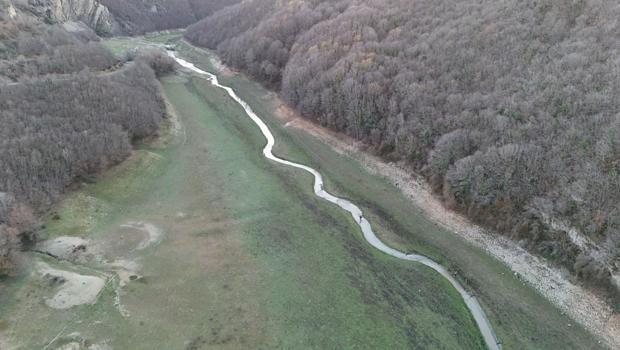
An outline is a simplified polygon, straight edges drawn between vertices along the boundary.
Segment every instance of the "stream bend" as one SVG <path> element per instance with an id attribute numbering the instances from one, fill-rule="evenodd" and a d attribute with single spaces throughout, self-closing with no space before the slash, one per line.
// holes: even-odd
<path id="1" fill-rule="evenodd" d="M 168 55 L 174 59 L 179 65 L 196 73 L 206 76 L 213 86 L 226 90 L 230 97 L 238 103 L 252 120 L 260 129 L 267 141 L 263 151 L 265 157 L 275 162 L 307 171 L 314 176 L 314 191 L 317 196 L 337 205 L 351 214 L 354 220 L 360 227 L 364 237 L 368 243 L 377 249 L 389 255 L 399 259 L 417 262 L 431 268 L 446 278 L 459 293 L 470 311 L 479 329 L 488 348 L 492 350 L 501 350 L 501 344 L 497 339 L 489 321 L 475 296 L 469 293 L 465 289 L 443 266 L 424 256 L 416 254 L 407 254 L 392 248 L 383 243 L 374 233 L 369 222 L 363 215 L 362 211 L 354 204 L 347 200 L 334 196 L 323 189 L 323 182 L 322 175 L 316 170 L 308 166 L 292 162 L 275 156 L 272 151 L 275 144 L 275 138 L 263 120 L 259 118 L 249 105 L 238 96 L 232 88 L 219 84 L 217 76 L 198 68 L 193 64 L 176 56 L 176 52 L 168 50 Z"/>

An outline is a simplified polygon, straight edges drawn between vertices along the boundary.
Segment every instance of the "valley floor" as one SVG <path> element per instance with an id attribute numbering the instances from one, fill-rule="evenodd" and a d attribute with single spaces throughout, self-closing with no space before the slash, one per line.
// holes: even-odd
<path id="1" fill-rule="evenodd" d="M 31 274 L 5 283 L 0 292 L 0 345 L 22 349 L 41 348 L 55 349 L 72 342 L 83 348 L 94 345 L 116 349 L 408 349 L 484 349 L 479 332 L 460 297 L 447 282 L 427 267 L 387 257 L 366 244 L 351 216 L 313 196 L 311 176 L 267 161 L 262 157 L 263 136 L 242 110 L 223 93 L 201 78 L 181 73 L 161 80 L 173 114 L 168 137 L 139 149 L 131 159 L 110 171 L 99 182 L 87 185 L 67 197 L 46 223 L 49 237 L 62 242 L 67 236 L 85 238 L 84 248 L 69 250 L 64 261 L 34 253 Z M 276 98 L 269 92 L 238 74 L 222 78 L 269 124 L 277 139 L 275 154 L 313 166 L 324 174 L 327 188 L 361 205 L 380 235 L 397 248 L 430 256 L 450 269 L 465 286 L 477 295 L 505 349 L 599 349 L 598 341 L 516 277 L 501 263 L 432 221 L 395 186 L 382 177 L 371 174 L 356 160 L 335 151 L 321 139 L 300 129 L 288 128 L 277 116 Z M 57 298 L 68 282 L 58 280 L 39 264 L 80 275 L 97 277 L 106 281 L 95 301 L 63 309 L 49 300 L 74 300 Z M 207 70 L 213 70 L 211 57 L 184 46 L 180 51 Z"/>

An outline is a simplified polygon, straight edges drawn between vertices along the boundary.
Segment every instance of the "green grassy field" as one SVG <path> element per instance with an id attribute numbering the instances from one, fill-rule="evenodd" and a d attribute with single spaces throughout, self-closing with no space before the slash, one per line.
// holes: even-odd
<path id="1" fill-rule="evenodd" d="M 115 306 L 113 284 L 108 285 L 94 306 L 78 306 L 67 311 L 51 310 L 41 302 L 53 291 L 32 274 L 6 283 L 8 289 L 0 299 L 0 335 L 25 349 L 42 348 L 62 330 L 65 335 L 76 331 L 91 342 L 104 342 L 116 349 L 482 349 L 485 346 L 462 300 L 449 284 L 428 268 L 388 257 L 367 245 L 350 216 L 313 195 L 310 175 L 266 161 L 260 152 L 265 140 L 250 119 L 221 90 L 213 88 L 205 79 L 180 74 L 162 79 L 164 93 L 185 127 L 167 146 L 142 145 L 132 158 L 107 173 L 97 182 L 70 193 L 46 223 L 49 236 L 78 235 L 105 242 L 116 238 L 121 224 L 137 220 L 153 223 L 166 233 L 162 243 L 129 255 L 142 265 L 143 278 L 124 287 L 119 300 L 130 315 L 124 318 Z M 383 238 L 398 237 L 400 246 L 431 256 L 459 273 L 459 278 L 478 295 L 506 349 L 596 349 L 592 336 L 574 325 L 531 289 L 522 284 L 502 265 L 429 221 L 391 185 L 302 131 L 285 129 L 275 117 L 273 94 L 240 75 L 221 80 L 235 89 L 271 127 L 277 140 L 276 154 L 320 168 L 329 189 L 361 205 Z M 209 69 L 208 56 L 185 47 L 181 52 Z M 44 259 L 58 267 L 72 269 L 77 267 Z M 132 46 L 115 38 L 114 46 Z M 161 43 L 169 38 L 150 37 Z"/>
<path id="2" fill-rule="evenodd" d="M 221 82 L 234 88 L 270 126 L 278 141 L 275 153 L 289 159 L 307 164 L 320 169 L 330 190 L 359 204 L 370 217 L 382 239 L 395 247 L 427 255 L 458 273 L 458 278 L 477 295 L 494 326 L 495 331 L 506 349 L 592 349 L 598 346 L 596 340 L 532 289 L 513 276 L 510 270 L 493 258 L 431 222 L 395 187 L 382 178 L 370 175 L 358 162 L 335 152 L 323 142 L 302 130 L 284 127 L 274 112 L 277 102 L 271 94 L 258 84 L 249 80 L 240 73 L 231 77 L 220 77 Z M 203 67 L 212 69 L 204 51 L 194 49 L 183 43 L 179 45 L 181 53 Z"/>

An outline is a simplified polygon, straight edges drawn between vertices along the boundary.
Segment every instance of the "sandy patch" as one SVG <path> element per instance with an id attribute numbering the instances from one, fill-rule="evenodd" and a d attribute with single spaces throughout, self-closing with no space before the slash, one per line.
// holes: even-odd
<path id="1" fill-rule="evenodd" d="M 16 349 L 16 347 L 10 345 L 8 340 L 6 336 L 0 331 L 0 349 L 4 349 L 9 350 Z"/>
<path id="2" fill-rule="evenodd" d="M 89 241 L 79 237 L 69 236 L 63 236 L 44 241 L 37 245 L 36 250 L 61 260 L 65 260 L 75 262 L 77 261 L 84 262 L 94 257 L 88 252 L 89 245 Z"/>
<path id="3" fill-rule="evenodd" d="M 136 250 L 142 250 L 148 247 L 156 244 L 160 242 L 163 237 L 163 231 L 155 225 L 146 222 L 136 221 L 132 221 L 125 224 L 121 225 L 121 227 L 126 228 L 137 230 L 141 232 L 145 235 L 145 238 L 140 242 L 136 248 Z"/>
<path id="4" fill-rule="evenodd" d="M 121 269 L 133 272 L 140 269 L 140 265 L 132 260 L 123 260 L 120 256 L 125 256 L 135 250 L 141 245 L 146 246 L 150 240 L 155 238 L 149 237 L 148 233 L 141 237 L 135 234 L 136 227 L 131 226 L 121 230 L 115 231 L 91 241 L 80 237 L 70 236 L 63 236 L 44 241 L 37 244 L 35 251 L 55 258 L 59 260 L 63 260 L 84 266 L 94 266 L 97 270 L 116 272 Z M 113 259 L 112 263 L 108 262 Z"/>
<path id="5" fill-rule="evenodd" d="M 91 345 L 86 349 L 91 350 L 112 350 L 114 349 L 110 346 L 106 344 L 95 344 Z"/>
<path id="6" fill-rule="evenodd" d="M 72 342 L 65 344 L 55 349 L 60 350 L 81 350 L 81 346 L 80 343 L 76 342 Z"/>
<path id="7" fill-rule="evenodd" d="M 105 266 L 109 269 L 115 272 L 119 278 L 119 286 L 122 287 L 126 286 L 130 281 L 136 280 L 140 278 L 139 272 L 141 269 L 141 265 L 137 262 L 132 260 L 128 260 L 120 259 L 110 263 L 106 263 Z"/>
<path id="8" fill-rule="evenodd" d="M 46 350 L 50 348 L 57 350 L 112 350 L 113 348 L 107 344 L 107 342 L 98 343 L 94 343 L 82 337 L 82 335 L 78 332 L 76 332 L 63 336 L 66 326 L 50 343 L 45 346 L 42 350 Z"/>
<path id="9" fill-rule="evenodd" d="M 331 146 L 337 152 L 350 157 L 360 162 L 373 174 L 382 176 L 401 189 L 402 193 L 424 211 L 431 220 L 444 227 L 506 264 L 510 269 L 560 309 L 591 332 L 604 340 L 606 344 L 612 348 L 620 348 L 620 315 L 613 313 L 613 309 L 604 300 L 593 293 L 571 282 L 561 270 L 552 266 L 542 259 L 530 253 L 499 233 L 490 232 L 470 222 L 466 217 L 445 208 L 440 200 L 434 196 L 424 180 L 416 177 L 402 164 L 388 163 L 379 158 L 363 151 L 364 147 L 362 143 L 342 134 L 331 131 L 304 118 L 276 98 L 276 115 L 284 123 L 285 127 L 302 129 Z"/>
<path id="10" fill-rule="evenodd" d="M 59 285 L 58 290 L 52 298 L 45 300 L 46 305 L 55 309 L 67 309 L 77 305 L 92 304 L 96 302 L 101 291 L 105 285 L 105 280 L 99 277 L 80 274 L 68 271 L 54 269 L 45 263 L 39 262 L 37 266 L 38 273 L 42 275 L 52 283 Z"/>
<path id="11" fill-rule="evenodd" d="M 47 282 L 59 288 L 55 296 L 45 301 L 51 308 L 64 309 L 77 305 L 94 303 L 107 280 L 112 281 L 115 286 L 114 304 L 123 317 L 129 317 L 129 313 L 121 302 L 122 289 L 131 282 L 143 277 L 140 273 L 142 267 L 137 259 L 128 258 L 133 251 L 145 249 L 161 241 L 163 237 L 163 231 L 154 225 L 144 222 L 133 221 L 120 226 L 121 229 L 91 241 L 79 237 L 63 236 L 41 242 L 37 246 L 35 251 L 83 266 L 89 266 L 93 265 L 95 273 L 105 277 L 86 276 L 68 271 L 54 269 L 40 262 L 39 272 Z"/>
<path id="12" fill-rule="evenodd" d="M 126 318 L 130 316 L 130 312 L 121 301 L 121 296 L 123 292 L 122 288 L 131 282 L 143 278 L 139 273 L 142 267 L 139 263 L 133 260 L 118 259 L 110 263 L 105 263 L 106 270 L 113 271 L 118 277 L 118 282 L 115 288 L 114 305 L 122 316 Z"/>

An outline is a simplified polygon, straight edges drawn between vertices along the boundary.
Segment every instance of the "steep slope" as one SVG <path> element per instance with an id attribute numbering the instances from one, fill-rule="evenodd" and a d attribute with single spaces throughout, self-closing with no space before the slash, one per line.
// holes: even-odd
<path id="1" fill-rule="evenodd" d="M 502 4 L 492 1 L 424 1 L 385 0 L 363 1 L 248 1 L 226 8 L 189 27 L 185 36 L 190 42 L 217 50 L 225 62 L 280 90 L 285 100 L 310 119 L 364 141 L 389 159 L 406 161 L 414 170 L 425 175 L 435 190 L 451 206 L 467 214 L 471 218 L 519 241 L 522 245 L 565 267 L 583 281 L 617 295 L 620 242 L 620 118 L 620 102 L 612 97 L 620 93 L 617 37 L 620 31 L 617 19 L 620 9 L 615 2 L 589 0 L 541 2 L 512 0 Z"/>
<path id="2" fill-rule="evenodd" d="M 156 0 L 138 1 L 116 0 L 99 0 L 102 4 L 109 8 L 117 20 L 121 23 L 122 31 L 127 34 L 141 34 L 147 32 L 169 29 L 183 28 L 222 8 L 239 2 L 241 0 L 216 0 L 212 1 L 190 0 Z"/>
<path id="3" fill-rule="evenodd" d="M 170 29 L 183 28 L 225 7 L 238 3 L 241 0 L 157 0 L 135 1 L 107 0 L 33 0 L 27 1 L 3 0 L 1 5 L 2 11 L 16 15 L 16 11 L 23 11 L 49 23 L 82 22 L 95 31 L 97 34 L 107 36 L 119 34 L 141 34 L 148 32 Z"/>
<path id="4" fill-rule="evenodd" d="M 32 13 L 37 17 L 51 23 L 78 22 L 82 22 L 99 34 L 104 35 L 114 34 L 119 32 L 120 28 L 118 24 L 106 7 L 96 0 L 46 0 L 18 1 L 7 0 L 7 5 L 15 11 L 15 8 Z"/>

